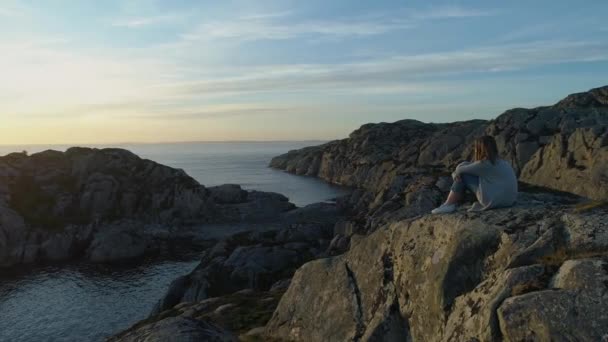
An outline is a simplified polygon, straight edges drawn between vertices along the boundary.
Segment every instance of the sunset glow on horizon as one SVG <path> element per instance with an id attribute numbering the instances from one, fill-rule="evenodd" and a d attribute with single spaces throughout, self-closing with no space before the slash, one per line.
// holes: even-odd
<path id="1" fill-rule="evenodd" d="M 407 2 L 389 0 L 361 3 L 349 1 L 156 1 L 152 0 L 104 1 L 25 1 L 1 0 L 0 11 L 0 144 L 107 144 L 125 142 L 214 141 L 243 140 L 327 140 L 346 137 L 349 132 L 367 122 L 393 121 L 409 118 L 429 122 L 445 122 L 477 118 L 489 119 L 512 107 L 529 107 L 552 104 L 567 94 L 605 85 L 608 72 L 608 28 L 604 18 L 608 5 L 606 1 L 590 1 L 574 9 L 572 2 L 554 1 L 491 3 L 483 1 L 451 2 Z"/>

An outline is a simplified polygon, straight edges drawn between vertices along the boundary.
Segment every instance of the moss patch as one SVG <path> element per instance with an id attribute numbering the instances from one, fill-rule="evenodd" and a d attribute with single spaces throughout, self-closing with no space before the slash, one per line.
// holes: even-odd
<path id="1" fill-rule="evenodd" d="M 211 302 L 204 304 L 205 301 L 194 303 L 182 303 L 171 309 L 164 311 L 157 315 L 138 322 L 126 330 L 112 337 L 113 340 L 124 336 L 146 325 L 153 324 L 166 318 L 179 316 L 187 312 L 194 311 L 193 318 L 215 324 L 224 328 L 232 332 L 237 336 L 242 335 L 239 340 L 251 342 L 260 341 L 278 342 L 279 340 L 266 338 L 261 336 L 244 336 L 243 334 L 254 328 L 265 326 L 272 316 L 285 290 L 277 290 L 266 292 L 255 291 L 235 293 L 221 297 L 216 298 Z M 226 305 L 231 305 L 219 310 L 216 309 Z"/>
<path id="2" fill-rule="evenodd" d="M 604 208 L 608 208 L 608 202 L 604 201 L 588 201 L 575 205 L 573 211 L 576 213 L 581 213 L 590 211 L 595 209 Z"/>
<path id="3" fill-rule="evenodd" d="M 262 326 L 265 326 L 272 316 L 284 292 L 282 291 L 274 291 L 270 292 L 262 292 L 238 293 L 222 297 L 216 302 L 203 312 L 198 314 L 195 318 L 210 321 L 238 334 L 245 333 L 251 329 Z M 228 304 L 234 305 L 216 313 L 216 309 Z"/>
<path id="4" fill-rule="evenodd" d="M 522 295 L 528 293 L 542 290 L 546 289 L 547 284 L 539 280 L 537 280 L 532 282 L 523 284 L 518 284 L 513 287 L 511 291 L 511 296 L 515 296 Z"/>

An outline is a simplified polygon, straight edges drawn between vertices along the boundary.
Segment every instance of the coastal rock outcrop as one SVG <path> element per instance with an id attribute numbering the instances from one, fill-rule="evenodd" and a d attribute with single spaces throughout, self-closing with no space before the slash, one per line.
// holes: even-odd
<path id="1" fill-rule="evenodd" d="M 371 192 L 375 202 L 384 202 L 403 190 L 417 173 L 441 172 L 448 174 L 458 162 L 471 157 L 471 141 L 481 134 L 489 134 L 495 137 L 502 156 L 511 162 L 523 181 L 533 185 L 542 186 L 573 193 L 598 200 L 608 200 L 608 169 L 606 165 L 608 146 L 608 86 L 569 96 L 552 106 L 529 109 L 518 108 L 509 110 L 491 121 L 479 120 L 446 124 L 429 124 L 411 120 L 404 120 L 393 123 L 365 124 L 345 139 L 289 152 L 272 160 L 270 166 L 297 174 L 315 176 L 330 182 L 359 188 Z M 374 200 L 367 199 L 366 205 L 374 204 Z"/>
<path id="2" fill-rule="evenodd" d="M 243 340 L 288 341 L 520 341 L 524 340 L 597 341 L 608 338 L 608 317 L 605 310 L 608 291 L 608 227 L 606 157 L 608 138 L 608 86 L 567 97 L 553 106 L 510 110 L 491 121 L 476 120 L 449 124 L 427 124 L 411 120 L 364 125 L 346 139 L 290 152 L 272 159 L 271 166 L 302 175 L 308 175 L 355 188 L 351 194 L 337 199 L 336 207 L 342 215 L 319 226 L 324 211 L 313 206 L 288 212 L 282 216 L 289 225 L 280 229 L 237 234 L 208 250 L 195 271 L 176 280 L 150 317 L 117 336 L 122 336 L 172 316 L 214 322 L 239 335 Z M 451 184 L 450 170 L 463 159 L 471 159 L 471 142 L 483 133 L 495 135 L 502 155 L 513 164 L 523 182 L 516 206 L 483 212 L 468 212 L 463 208 L 450 215 L 426 215 L 444 198 Z M 315 219 L 316 225 L 305 224 L 301 218 Z M 228 318 L 238 317 L 238 324 Z"/>
<path id="3" fill-rule="evenodd" d="M 254 191 L 248 192 L 235 185 L 206 188 L 183 171 L 140 158 L 129 151 L 118 149 L 69 148 L 66 152 L 46 151 L 29 156 L 23 153 L 14 153 L 0 158 L 0 267 L 46 260 L 54 261 L 83 256 L 98 262 L 116 261 L 139 256 L 159 250 L 163 243 L 187 230 L 191 233 L 193 227 L 211 223 L 261 222 L 278 219 L 283 213 L 295 208 L 284 195 Z"/>
<path id="4" fill-rule="evenodd" d="M 520 205 L 514 208 L 494 210 L 483 214 L 460 212 L 453 215 L 424 217 L 395 222 L 376 231 L 368 237 L 353 241 L 350 251 L 341 256 L 309 262 L 298 270 L 266 329 L 267 336 L 281 340 L 306 341 L 344 340 L 363 341 L 488 341 L 497 340 L 518 341 L 533 337 L 540 340 L 579 340 L 598 341 L 608 333 L 608 320 L 605 311 L 607 287 L 604 281 L 608 275 L 608 250 L 605 237 L 608 214 L 604 209 L 577 214 L 571 206 L 525 193 Z"/>
<path id="5" fill-rule="evenodd" d="M 270 166 L 298 174 L 318 177 L 332 183 L 365 189 L 376 193 L 387 190 L 393 192 L 407 183 L 404 177 L 417 168 L 426 167 L 432 168 L 436 166 L 441 167 L 445 164 L 455 164 L 461 159 L 461 155 L 466 154 L 465 148 L 477 135 L 481 134 L 486 122 L 479 120 L 449 124 L 428 124 L 412 120 L 404 120 L 392 123 L 367 124 L 351 133 L 349 138 L 290 152 L 272 159 Z"/>
<path id="6" fill-rule="evenodd" d="M 329 248 L 334 232 L 334 226 L 341 218 L 341 213 L 335 204 L 325 203 L 318 203 L 284 213 L 280 221 L 260 226 L 249 225 L 247 230 L 230 235 L 203 252 L 200 264 L 190 273 L 174 280 L 163 297 L 157 304 L 148 318 L 113 336 L 109 341 L 128 341 L 145 339 L 150 330 L 156 331 L 161 323 L 163 332 L 179 329 L 183 319 L 192 320 L 200 320 L 202 324 L 210 322 L 241 336 L 241 340 L 256 340 L 263 335 L 265 325 L 271 317 L 280 299 L 289 286 L 291 278 L 296 270 L 305 262 L 329 255 Z M 168 318 L 180 318 L 177 320 L 166 321 Z"/>
<path id="7" fill-rule="evenodd" d="M 452 215 L 422 216 L 393 221 L 380 227 L 368 236 L 352 235 L 346 254 L 330 257 L 323 253 L 311 256 L 319 259 L 306 263 L 297 270 L 291 281 L 272 281 L 282 278 L 288 279 L 300 260 L 277 268 L 290 271 L 276 274 L 261 286 L 256 281 L 262 273 L 256 273 L 275 258 L 260 258 L 253 252 L 244 264 L 248 279 L 229 279 L 241 273 L 227 263 L 238 248 L 226 247 L 234 243 L 247 248 L 252 240 L 262 245 L 276 245 L 277 236 L 282 234 L 295 235 L 288 229 L 270 233 L 237 235 L 213 248 L 210 253 L 221 256 L 216 264 L 206 255 L 197 270 L 178 280 L 150 317 L 114 337 L 118 341 L 125 340 L 123 336 L 141 336 L 141 332 L 170 317 L 211 322 L 231 331 L 243 340 L 296 341 L 516 341 L 529 339 L 597 341 L 608 335 L 608 320 L 605 311 L 608 274 L 608 211 L 604 208 L 585 208 L 579 197 L 543 192 L 523 192 L 516 207 L 477 213 L 461 210 Z"/>
<path id="8" fill-rule="evenodd" d="M 339 218 L 335 205 L 327 204 L 317 204 L 309 207 L 300 208 L 285 214 L 282 223 L 274 228 L 270 227 L 242 232 L 221 240 L 212 247 L 203 252 L 200 264 L 190 274 L 177 278 L 171 285 L 165 296 L 159 302 L 153 311 L 152 316 L 183 302 L 195 302 L 236 292 L 243 289 L 268 290 L 278 281 L 291 278 L 296 269 L 306 262 L 324 255 L 333 236 L 333 227 Z M 318 212 L 323 213 L 324 217 L 320 221 Z"/>

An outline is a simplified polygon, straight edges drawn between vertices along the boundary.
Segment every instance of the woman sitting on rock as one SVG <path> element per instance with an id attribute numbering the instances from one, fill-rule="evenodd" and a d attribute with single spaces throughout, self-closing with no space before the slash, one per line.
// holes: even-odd
<path id="1" fill-rule="evenodd" d="M 467 189 L 476 195 L 478 201 L 468 210 L 478 211 L 501 207 L 508 207 L 515 203 L 517 195 L 517 178 L 513 169 L 509 162 L 499 158 L 497 146 L 493 136 L 483 136 L 475 140 L 474 151 L 475 162 L 464 162 L 458 165 L 452 175 L 454 182 L 446 202 L 431 212 L 435 214 L 450 213 L 456 210 L 458 203 L 464 198 L 464 194 Z"/>

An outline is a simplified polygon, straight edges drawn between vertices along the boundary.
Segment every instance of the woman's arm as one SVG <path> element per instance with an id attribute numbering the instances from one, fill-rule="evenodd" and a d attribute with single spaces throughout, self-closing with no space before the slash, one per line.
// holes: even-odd
<path id="1" fill-rule="evenodd" d="M 490 163 L 486 161 L 479 161 L 465 165 L 461 164 L 456 168 L 453 174 L 454 176 L 458 176 L 464 173 L 478 176 L 482 176 L 486 175 L 489 171 L 491 167 Z"/>

